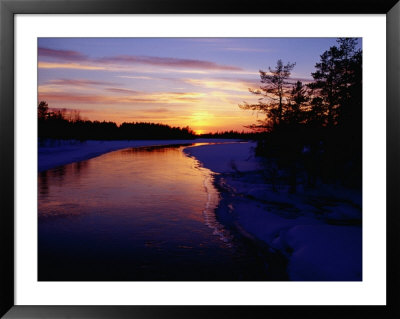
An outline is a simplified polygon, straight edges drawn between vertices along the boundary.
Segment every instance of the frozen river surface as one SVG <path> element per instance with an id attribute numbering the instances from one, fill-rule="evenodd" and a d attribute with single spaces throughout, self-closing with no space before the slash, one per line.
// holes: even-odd
<path id="1" fill-rule="evenodd" d="M 87 160 L 66 165 L 40 172 L 38 176 L 38 251 L 39 281 L 81 280 L 86 281 L 142 281 L 219 280 L 265 280 L 268 276 L 266 264 L 255 247 L 243 240 L 216 217 L 215 210 L 219 201 L 219 195 L 213 184 L 212 172 L 202 167 L 196 159 L 184 155 L 183 146 L 167 147 L 150 147 L 125 149 L 109 153 Z"/>

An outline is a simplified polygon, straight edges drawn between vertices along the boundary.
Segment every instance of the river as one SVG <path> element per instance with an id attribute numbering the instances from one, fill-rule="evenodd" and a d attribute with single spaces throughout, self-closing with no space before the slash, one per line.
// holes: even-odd
<path id="1" fill-rule="evenodd" d="M 215 212 L 218 205 L 220 196 L 213 183 L 214 173 L 200 165 L 196 159 L 186 156 L 182 150 L 185 146 L 131 148 L 112 152 L 87 160 L 66 165 L 38 173 L 38 280 L 43 281 L 211 281 L 262 280 L 268 278 L 267 263 L 257 247 L 242 239 L 240 235 L 220 221 Z"/>

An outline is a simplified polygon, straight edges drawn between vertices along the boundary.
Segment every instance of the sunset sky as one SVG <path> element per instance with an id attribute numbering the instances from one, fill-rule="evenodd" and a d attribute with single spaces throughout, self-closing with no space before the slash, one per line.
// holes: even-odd
<path id="1" fill-rule="evenodd" d="M 81 117 L 90 120 L 113 121 L 119 124 L 123 122 L 151 122 L 168 124 L 174 126 L 189 126 L 197 133 L 202 133 L 229 130 L 248 130 L 243 127 L 255 122 L 256 114 L 241 109 L 237 106 L 244 101 L 251 102 L 255 98 L 248 91 L 248 87 L 257 88 L 259 84 L 259 69 L 267 70 L 268 66 L 274 67 L 278 59 L 288 62 L 297 62 L 292 74 L 293 79 L 309 82 L 316 63 L 323 52 L 336 44 L 336 38 L 38 38 L 38 101 L 46 100 L 51 108 L 79 109 Z"/>

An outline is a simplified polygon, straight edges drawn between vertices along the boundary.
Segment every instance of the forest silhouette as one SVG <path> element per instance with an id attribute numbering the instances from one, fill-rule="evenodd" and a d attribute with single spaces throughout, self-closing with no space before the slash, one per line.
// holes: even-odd
<path id="1" fill-rule="evenodd" d="M 256 111 L 265 115 L 265 117 L 249 127 L 264 134 L 258 141 L 256 153 L 269 159 L 268 168 L 270 179 L 284 179 L 290 187 L 289 192 L 295 192 L 300 179 L 308 186 L 314 187 L 318 179 L 328 183 L 339 182 L 344 185 L 360 188 L 362 183 L 362 50 L 356 49 L 357 40 L 353 38 L 338 38 L 336 46 L 332 46 L 320 56 L 320 61 L 315 64 L 316 71 L 311 74 L 314 81 L 305 85 L 300 81 L 290 82 L 291 71 L 295 68 L 295 63 L 284 63 L 279 59 L 276 66 L 266 71 L 260 70 L 260 88 L 256 90 L 248 89 L 251 93 L 260 97 L 255 105 L 246 103 L 239 105 L 241 109 Z"/>
<path id="2" fill-rule="evenodd" d="M 99 121 L 81 120 L 79 112 L 74 110 L 69 112 L 65 109 L 57 110 L 51 110 L 45 101 L 41 101 L 38 106 L 38 135 L 41 140 L 46 138 L 57 139 L 96 140 L 103 140 L 138 139 L 142 140 L 161 139 L 194 139 L 197 135 L 188 127 L 172 127 L 168 125 L 155 123 L 136 122 L 130 123 L 125 122 L 120 125 L 110 121 Z"/>

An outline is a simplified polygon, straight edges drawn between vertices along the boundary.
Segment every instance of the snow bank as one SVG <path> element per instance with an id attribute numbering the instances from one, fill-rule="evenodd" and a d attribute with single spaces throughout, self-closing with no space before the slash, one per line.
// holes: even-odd
<path id="1" fill-rule="evenodd" d="M 361 227 L 347 226 L 317 225 L 299 225 L 292 228 L 285 234 L 287 243 L 293 250 L 289 264 L 289 272 L 292 280 L 322 280 L 343 281 L 362 280 L 362 236 Z"/>
<path id="2" fill-rule="evenodd" d="M 208 145 L 185 148 L 184 152 L 199 159 L 204 165 L 204 166 L 217 173 L 228 173 L 240 171 L 243 172 L 259 169 L 258 163 L 255 159 L 251 151 L 257 144 L 253 142 L 232 142 L 227 144 L 215 145 Z"/>
<path id="3" fill-rule="evenodd" d="M 181 144 L 202 143 L 213 142 L 211 143 L 226 142 L 232 142 L 232 140 L 222 139 L 196 139 L 194 140 L 130 140 L 108 141 L 100 141 L 90 140 L 82 142 L 73 140 L 47 140 L 43 143 L 39 143 L 38 152 L 38 171 L 40 172 L 59 166 L 92 158 L 100 155 L 106 153 L 120 149 L 134 147 L 138 147 L 162 145 Z"/>
<path id="4" fill-rule="evenodd" d="M 323 185 L 313 190 L 305 190 L 300 188 L 296 194 L 290 194 L 283 188 L 277 192 L 272 190 L 272 186 L 266 183 L 263 173 L 261 161 L 252 155 L 255 143 L 235 143 L 220 145 L 208 145 L 186 148 L 185 152 L 197 158 L 206 167 L 217 173 L 216 180 L 222 190 L 222 196 L 230 202 L 225 207 L 236 220 L 239 229 L 267 243 L 271 248 L 287 257 L 288 261 L 288 273 L 290 280 L 303 281 L 355 281 L 362 280 L 362 262 L 361 193 L 329 185 Z"/>

